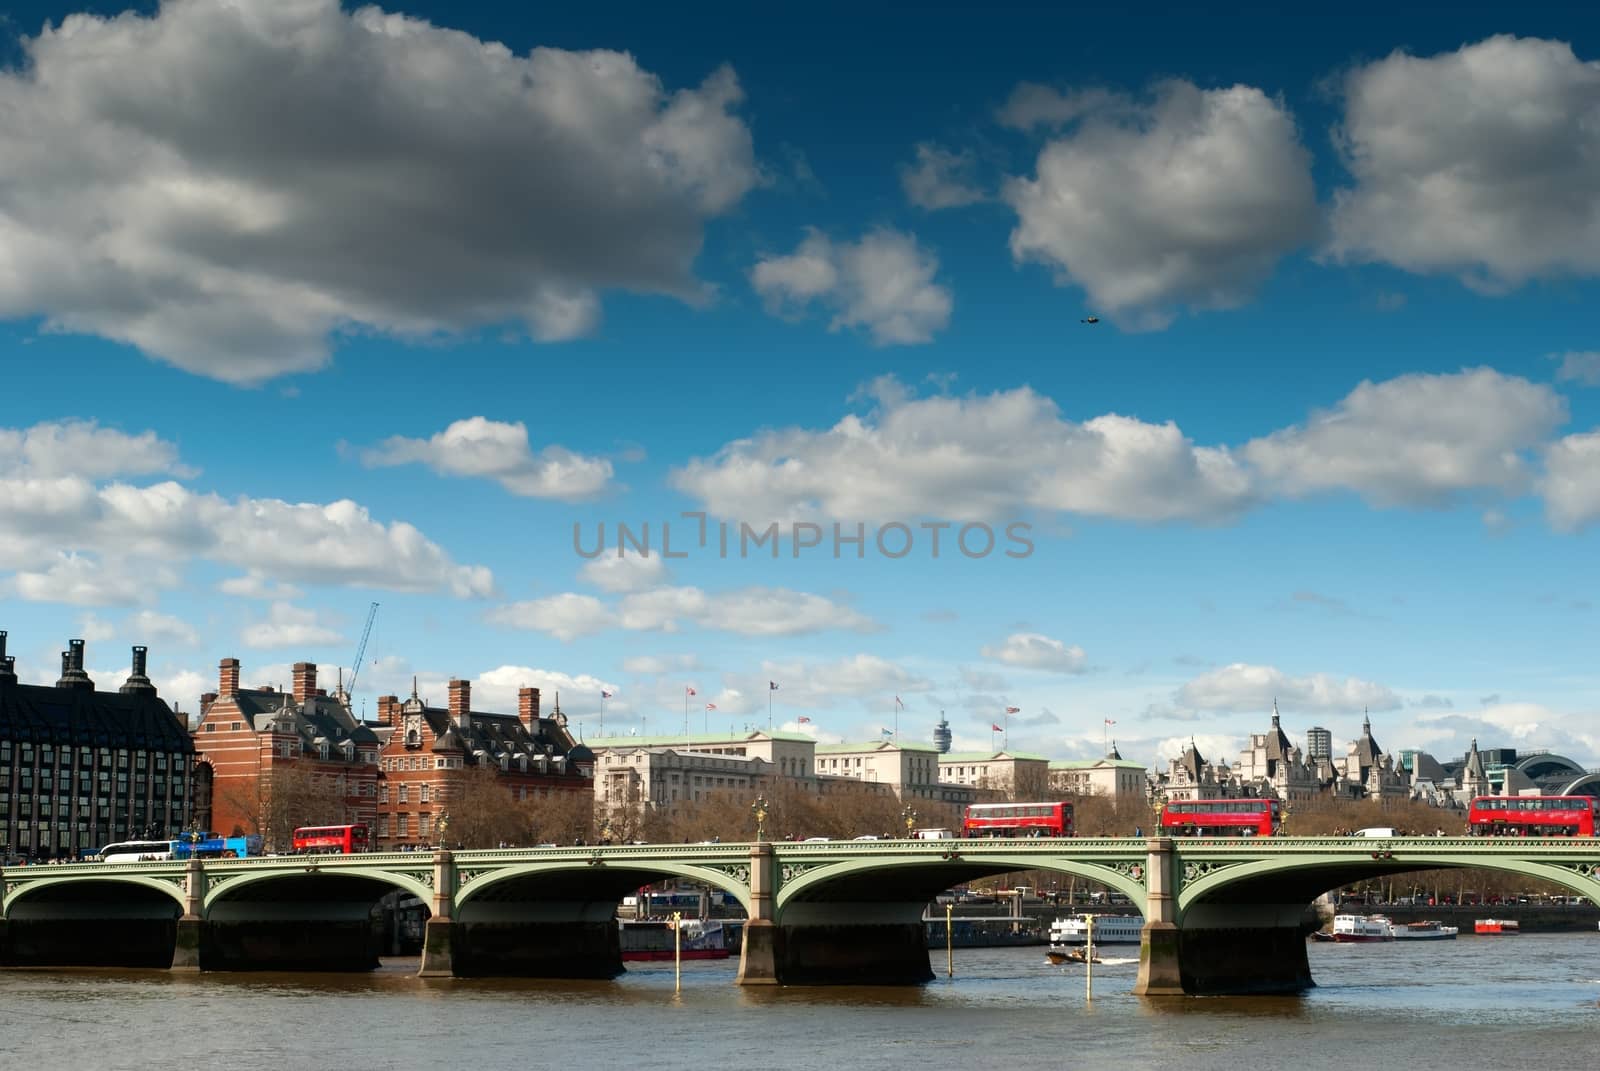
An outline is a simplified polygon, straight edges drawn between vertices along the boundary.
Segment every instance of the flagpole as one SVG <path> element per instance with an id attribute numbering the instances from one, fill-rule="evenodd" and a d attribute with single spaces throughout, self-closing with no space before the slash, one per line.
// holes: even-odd
<path id="1" fill-rule="evenodd" d="M 605 715 L 605 709 L 606 697 L 602 691 L 602 707 L 600 716 L 599 731 L 599 736 L 604 739 L 605 733 L 604 727 Z"/>
<path id="2" fill-rule="evenodd" d="M 684 697 L 684 718 L 685 740 L 687 742 L 690 735 L 688 692 L 686 691 Z"/>
<path id="3" fill-rule="evenodd" d="M 771 683 L 769 680 L 769 735 L 773 730 L 773 691 L 776 690 L 771 687 Z"/>

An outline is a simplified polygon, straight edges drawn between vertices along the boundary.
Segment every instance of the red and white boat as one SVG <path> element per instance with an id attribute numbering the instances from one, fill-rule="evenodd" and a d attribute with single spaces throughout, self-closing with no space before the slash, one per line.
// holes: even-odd
<path id="1" fill-rule="evenodd" d="M 1393 941 L 1395 937 L 1393 925 L 1387 917 L 1380 915 L 1365 916 L 1353 915 L 1337 915 L 1334 919 L 1331 932 L 1334 941 L 1340 943 L 1372 943 Z"/>
<path id="2" fill-rule="evenodd" d="M 1520 923 L 1516 920 L 1488 918 L 1475 920 L 1473 932 L 1477 935 L 1516 935 L 1520 933 Z"/>
<path id="3" fill-rule="evenodd" d="M 670 961 L 680 957 L 684 960 L 723 959 L 730 957 L 721 920 L 683 919 L 677 924 L 681 932 L 681 950 L 675 945 L 679 938 L 673 931 L 673 921 L 653 919 L 649 920 L 619 920 L 622 959 L 626 961 Z"/>

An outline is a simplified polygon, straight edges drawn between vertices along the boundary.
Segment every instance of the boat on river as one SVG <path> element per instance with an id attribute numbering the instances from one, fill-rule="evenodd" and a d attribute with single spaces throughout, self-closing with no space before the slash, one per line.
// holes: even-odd
<path id="1" fill-rule="evenodd" d="M 1477 935 L 1520 935 L 1520 924 L 1517 920 L 1489 918 L 1475 920 L 1473 932 Z"/>
<path id="2" fill-rule="evenodd" d="M 1070 963 L 1091 963 L 1098 964 L 1103 962 L 1098 953 L 1091 957 L 1086 946 L 1067 948 L 1053 946 L 1046 953 L 1047 961 L 1053 965 L 1060 965 Z"/>
<path id="3" fill-rule="evenodd" d="M 1458 927 L 1445 925 L 1435 919 L 1401 924 L 1391 924 L 1394 940 L 1454 940 L 1459 932 Z"/>
<path id="4" fill-rule="evenodd" d="M 1393 924 L 1386 916 L 1378 915 L 1362 916 L 1356 915 L 1336 915 L 1334 920 L 1331 932 L 1335 943 L 1374 943 L 1391 941 L 1395 938 Z"/>
<path id="5" fill-rule="evenodd" d="M 646 961 L 673 960 L 677 954 L 672 921 L 664 919 L 631 920 L 622 918 L 619 922 L 622 959 L 626 961 Z M 722 921 L 709 919 L 683 919 L 677 923 L 681 936 L 681 958 L 686 960 L 726 959 L 730 954 Z"/>
<path id="6" fill-rule="evenodd" d="M 1144 922 L 1140 915 L 1079 915 L 1056 917 L 1050 926 L 1049 937 L 1051 948 L 1060 948 L 1085 945 L 1088 936 L 1091 917 L 1093 921 L 1093 943 L 1097 946 L 1105 944 L 1140 944 Z"/>

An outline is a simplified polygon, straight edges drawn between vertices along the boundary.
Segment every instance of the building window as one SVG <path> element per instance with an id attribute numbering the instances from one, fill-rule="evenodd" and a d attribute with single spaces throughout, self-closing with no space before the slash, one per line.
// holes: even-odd
<path id="1" fill-rule="evenodd" d="M 430 783 L 424 783 L 420 785 L 419 794 L 419 801 L 424 803 L 431 802 Z"/>
<path id="2" fill-rule="evenodd" d="M 403 783 L 398 786 L 398 802 L 403 804 L 409 802 L 409 795 L 408 790 L 409 786 Z"/>

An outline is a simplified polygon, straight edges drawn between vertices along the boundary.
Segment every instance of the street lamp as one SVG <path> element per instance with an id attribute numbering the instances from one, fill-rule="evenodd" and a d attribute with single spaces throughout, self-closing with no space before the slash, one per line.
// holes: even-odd
<path id="1" fill-rule="evenodd" d="M 763 841 L 765 829 L 764 824 L 768 814 L 767 802 L 763 796 L 758 796 L 752 804 L 751 809 L 756 825 L 756 838 L 758 842 Z"/>
<path id="2" fill-rule="evenodd" d="M 917 814 L 911 807 L 907 806 L 902 811 L 902 819 L 906 828 L 907 839 L 911 839 L 913 833 L 917 822 Z"/>

